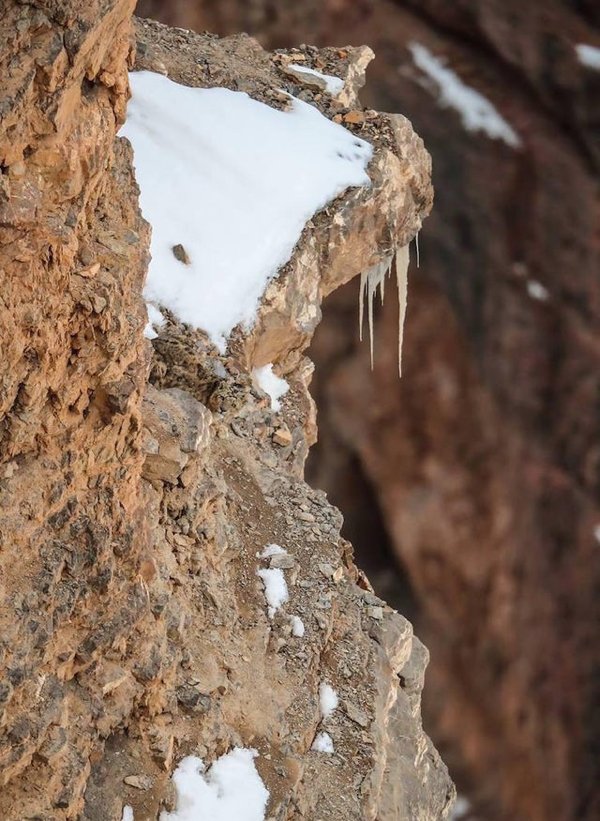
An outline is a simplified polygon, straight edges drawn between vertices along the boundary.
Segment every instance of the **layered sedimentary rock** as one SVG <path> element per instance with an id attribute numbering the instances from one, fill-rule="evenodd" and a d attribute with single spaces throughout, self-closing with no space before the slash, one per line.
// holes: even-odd
<path id="1" fill-rule="evenodd" d="M 246 36 L 221 41 L 142 22 L 133 33 L 131 1 L 65 2 L 8 3 L 2 20 L 0 158 L 0 248 L 2 271 L 0 390 L 0 815 L 4 820 L 121 819 L 125 805 L 142 821 L 175 804 L 170 774 L 183 755 L 196 754 L 209 764 L 235 745 L 257 749 L 256 767 L 270 794 L 268 818 L 344 819 L 447 818 L 455 794 L 445 768 L 420 725 L 420 695 L 427 655 L 408 622 L 376 597 L 340 535 L 341 516 L 301 478 L 307 450 L 315 435 L 314 406 L 307 390 L 313 368 L 302 354 L 319 320 L 323 297 L 412 238 L 432 205 L 428 155 L 406 119 L 369 113 L 367 135 L 374 145 L 370 187 L 347 191 L 308 223 L 292 259 L 264 295 L 253 330 L 235 332 L 227 354 L 219 354 L 203 333 L 182 325 L 171 314 L 151 344 L 142 336 L 147 317 L 141 292 L 148 261 L 149 227 L 139 214 L 130 145 L 116 136 L 128 97 L 127 68 L 156 70 L 188 85 L 232 87 L 281 106 L 283 87 L 339 119 L 355 107 L 364 51 L 295 52 L 293 60 L 322 61 L 346 80 L 344 103 L 334 101 L 284 71 L 292 56 L 267 53 Z M 272 361 L 291 386 L 279 414 L 252 380 L 251 368 Z M 269 615 L 259 570 L 281 569 L 289 590 L 289 602 Z M 323 681 L 335 688 L 340 706 L 325 720 L 318 702 Z M 332 755 L 310 749 L 322 729 L 334 740 Z M 269 543 L 282 544 L 287 553 L 260 558 Z"/>
<path id="2" fill-rule="evenodd" d="M 411 277 L 403 384 L 395 383 L 393 355 L 397 320 L 391 303 L 377 320 L 375 373 L 370 373 L 368 352 L 356 344 L 356 288 L 332 295 L 310 356 L 317 362 L 316 398 L 320 411 L 320 441 L 311 476 L 347 514 L 348 533 L 372 554 L 376 548 L 361 521 L 377 521 L 372 509 L 380 509 L 382 523 L 417 595 L 432 652 L 429 727 L 476 804 L 479 817 L 504 819 L 595 818 L 600 813 L 596 751 L 599 657 L 592 638 L 598 618 L 598 400 L 600 295 L 598 273 L 598 104 L 600 72 L 582 61 L 577 46 L 599 47 L 597 5 L 588 2 L 496 3 L 483 0 L 303 3 L 229 2 L 164 3 L 159 0 L 141 0 L 177 25 L 216 26 L 223 34 L 244 27 L 272 46 L 289 43 L 291 37 L 312 42 L 368 42 L 376 53 L 364 99 L 375 107 L 406 112 L 431 151 L 437 204 L 421 235 L 421 268 Z M 424 47 L 470 89 L 482 93 L 517 135 L 517 146 L 468 131 L 456 106 L 440 105 L 441 86 L 416 66 L 410 46 L 416 43 Z M 360 483 L 348 480 L 362 468 Z"/>

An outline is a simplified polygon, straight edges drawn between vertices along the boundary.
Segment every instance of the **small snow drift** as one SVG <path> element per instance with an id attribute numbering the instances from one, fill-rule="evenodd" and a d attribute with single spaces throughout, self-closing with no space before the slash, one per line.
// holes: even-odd
<path id="1" fill-rule="evenodd" d="M 155 332 L 155 327 L 160 327 L 165 323 L 165 319 L 160 310 L 150 303 L 147 303 L 148 322 L 147 323 L 144 330 L 144 337 L 151 340 L 155 338 L 159 335 Z"/>
<path id="2" fill-rule="evenodd" d="M 327 682 L 321 682 L 319 689 L 319 700 L 321 716 L 323 720 L 327 720 L 334 712 L 338 708 L 339 700 L 336 692 Z"/>
<path id="3" fill-rule="evenodd" d="M 334 754 L 334 745 L 331 736 L 326 732 L 320 732 L 313 742 L 311 749 L 314 751 L 329 754 Z"/>
<path id="4" fill-rule="evenodd" d="M 258 387 L 268 395 L 271 401 L 271 409 L 277 412 L 281 410 L 281 403 L 279 400 L 289 391 L 289 385 L 287 381 L 277 376 L 273 371 L 273 365 L 271 363 L 260 367 L 253 369 L 253 377 Z"/>
<path id="5" fill-rule="evenodd" d="M 263 289 L 290 257 L 307 221 L 320 209 L 350 186 L 370 185 L 366 169 L 372 155 L 372 146 L 322 115 L 316 108 L 292 97 L 290 110 L 280 112 L 241 93 L 221 88 L 202 89 L 183 86 L 159 74 L 145 71 L 130 73 L 131 95 L 126 122 L 120 133 L 132 142 L 142 213 L 152 226 L 151 256 L 145 293 L 147 299 L 172 311 L 182 321 L 205 331 L 222 352 L 235 325 L 252 326 Z"/>
<path id="6" fill-rule="evenodd" d="M 575 46 L 577 57 L 581 65 L 594 71 L 600 71 L 600 48 L 587 44 L 579 44 Z"/>
<path id="7" fill-rule="evenodd" d="M 287 555 L 287 551 L 279 545 L 275 543 L 271 543 L 266 546 L 260 555 L 260 558 L 269 558 L 276 555 Z"/>
<path id="8" fill-rule="evenodd" d="M 289 595 L 286 581 L 282 570 L 278 568 L 272 569 L 258 569 L 257 574 L 263 582 L 265 595 L 268 607 L 268 616 L 272 619 L 276 612 L 288 599 Z"/>
<path id="9" fill-rule="evenodd" d="M 446 66 L 442 59 L 435 56 L 422 44 L 412 42 L 408 46 L 415 64 L 438 89 L 438 99 L 440 106 L 456 110 L 460 116 L 465 130 L 473 132 L 482 132 L 492 139 L 500 139 L 513 148 L 519 147 L 521 143 L 519 136 L 488 99 L 474 89 L 465 84 L 455 72 Z M 426 81 L 419 84 L 430 87 Z"/>
<path id="10" fill-rule="evenodd" d="M 173 775 L 173 779 L 177 792 L 177 809 L 173 812 L 161 812 L 159 821 L 263 821 L 269 795 L 253 763 L 258 752 L 250 749 L 236 748 L 217 760 L 206 773 L 201 759 L 190 755 L 182 760 Z"/>
<path id="11" fill-rule="evenodd" d="M 301 618 L 295 615 L 290 616 L 290 621 L 292 629 L 292 635 L 296 637 L 300 638 L 304 637 L 305 633 L 305 627 L 304 623 Z"/>

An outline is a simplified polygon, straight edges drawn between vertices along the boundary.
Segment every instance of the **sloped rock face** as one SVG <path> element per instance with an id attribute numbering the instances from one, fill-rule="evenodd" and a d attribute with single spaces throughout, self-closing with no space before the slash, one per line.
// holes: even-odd
<path id="1" fill-rule="evenodd" d="M 193 752 L 209 763 L 236 744 L 257 748 L 257 768 L 270 792 L 268 818 L 343 819 L 447 818 L 455 792 L 446 770 L 420 725 L 420 699 L 426 656 L 409 623 L 378 599 L 352 560 L 351 546 L 339 537 L 341 515 L 302 479 L 304 460 L 315 435 L 314 406 L 306 389 L 313 369 L 302 353 L 318 323 L 322 297 L 412 238 L 432 205 L 428 156 L 406 119 L 370 114 L 369 135 L 375 146 L 372 189 L 347 192 L 309 223 L 288 266 L 266 292 L 252 333 L 237 332 L 225 357 L 171 315 L 152 346 L 142 337 L 146 318 L 141 292 L 148 259 L 149 228 L 139 215 L 130 146 L 115 135 L 126 111 L 128 64 L 133 65 L 132 4 L 125 0 L 80 4 L 66 2 L 9 4 L 3 17 L 0 230 L 2 272 L 0 387 L 0 818 L 119 820 L 128 803 L 137 821 L 156 818 L 160 808 L 174 804 L 170 774 L 180 757 Z M 224 41 L 144 23 L 137 25 L 138 67 L 152 68 L 191 85 L 226 85 L 276 104 L 287 84 L 332 117 L 346 109 L 285 74 L 286 54 L 269 55 L 247 36 Z M 250 368 L 273 360 L 291 384 L 280 415 L 271 411 L 268 399 L 253 385 Z M 258 569 L 281 568 L 289 589 L 289 602 L 269 618 Z M 346 102 L 355 97 L 364 51 L 316 54 L 346 77 Z M 320 683 L 335 687 L 341 706 L 324 722 L 319 712 Z M 323 728 L 334 738 L 333 756 L 310 750 L 315 736 Z M 287 556 L 259 557 L 266 543 L 283 544 Z M 295 635 L 292 615 L 303 621 L 304 636 Z"/>
<path id="2" fill-rule="evenodd" d="M 370 374 L 368 353 L 355 343 L 356 291 L 351 285 L 331 296 L 310 354 L 318 365 L 314 391 L 320 413 L 320 442 L 311 466 L 312 480 L 349 513 L 358 504 L 348 487 L 348 467 L 360 465 L 396 552 L 409 575 L 425 618 L 426 639 L 431 649 L 429 727 L 483 817 L 505 819 L 594 818 L 600 815 L 596 751 L 599 656 L 592 639 L 598 617 L 598 401 L 600 292 L 598 274 L 598 100 L 600 74 L 578 62 L 575 44 L 599 45 L 597 5 L 588 2 L 496 3 L 483 0 L 302 3 L 302 14 L 290 3 L 170 3 L 142 0 L 176 24 L 209 25 L 224 33 L 245 27 L 270 44 L 289 44 L 290 36 L 310 42 L 370 42 L 376 53 L 364 99 L 375 107 L 406 112 L 433 155 L 436 207 L 421 236 L 421 269 L 412 276 L 405 343 L 405 377 L 399 386 L 394 380 L 395 314 L 388 304 L 377 320 L 375 373 Z M 421 43 L 494 104 L 520 137 L 519 150 L 466 131 L 457 112 L 439 106 L 435 82 L 424 83 L 407 49 L 411 42 Z"/>

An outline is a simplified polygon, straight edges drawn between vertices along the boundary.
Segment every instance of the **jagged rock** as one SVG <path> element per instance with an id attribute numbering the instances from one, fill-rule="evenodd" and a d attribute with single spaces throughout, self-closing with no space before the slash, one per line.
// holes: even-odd
<path id="1" fill-rule="evenodd" d="M 3 273 L 1 388 L 0 654 L 3 712 L 0 733 L 0 816 L 7 821 L 29 818 L 119 821 L 124 804 L 132 805 L 136 820 L 156 819 L 161 808 L 174 805 L 170 776 L 177 759 L 192 749 L 209 763 L 235 745 L 257 747 L 257 768 L 271 795 L 268 812 L 272 818 L 393 819 L 410 807 L 423 819 L 448 818 L 454 792 L 445 767 L 432 752 L 427 771 L 414 762 L 414 749 L 430 749 L 419 722 L 418 699 L 403 707 L 399 673 L 411 655 L 414 641 L 410 625 L 382 602 L 367 604 L 363 594 L 368 585 L 352 562 L 350 546 L 338 536 L 342 517 L 302 480 L 302 465 L 315 434 L 314 407 L 307 390 L 311 368 L 301 356 L 318 321 L 322 297 L 411 238 L 432 205 L 428 156 L 407 120 L 380 114 L 354 126 L 375 144 L 371 189 L 349 190 L 308 223 L 291 260 L 264 295 L 255 328 L 235 331 L 227 354 L 219 355 L 202 334 L 168 317 L 152 347 L 144 339 L 143 276 L 148 256 L 148 229 L 139 216 L 129 145 L 114 136 L 122 120 L 127 93 L 132 3 L 124 0 L 79 4 L 66 0 L 53 4 L 9 2 L 0 27 L 3 35 L 0 155 L 3 163 L 0 237 Z M 246 36 L 225 41 L 138 22 L 139 67 L 145 66 L 190 84 L 228 85 L 280 106 L 282 76 L 273 57 Z M 282 543 L 290 560 L 277 569 L 286 576 L 290 600 L 270 614 L 258 573 L 265 544 Z M 253 387 L 250 367 L 273 359 L 290 382 L 290 396 L 277 420 Z M 326 757 L 311 749 L 320 723 L 319 686 L 327 680 L 356 713 L 338 710 L 326 721 L 336 754 Z M 334 59 L 351 61 L 352 88 L 361 84 L 361 58 L 323 53 L 324 67 Z M 409 759 L 390 728 L 392 716 L 410 736 Z M 402 799 L 388 795 L 388 781 L 403 778 Z M 313 99 L 326 115 L 334 116 L 338 102 Z M 303 631 L 292 630 L 291 615 L 302 620 Z"/>
<path id="2" fill-rule="evenodd" d="M 189 394 L 178 388 L 159 391 L 150 384 L 144 396 L 142 408 L 144 430 L 146 434 L 144 448 L 146 454 L 142 476 L 150 482 L 166 482 L 176 484 L 190 460 L 191 455 L 195 456 L 208 446 L 211 416 L 209 411 Z"/>
<path id="3" fill-rule="evenodd" d="M 364 532 L 364 560 L 372 556 L 372 523 L 389 537 L 421 607 L 434 660 L 429 671 L 429 728 L 474 803 L 474 814 L 488 818 L 567 819 L 600 816 L 597 763 L 597 671 L 600 660 L 589 639 L 598 620 L 598 464 L 599 287 L 597 243 L 600 73 L 579 61 L 576 44 L 598 45 L 599 5 L 588 1 L 531 3 L 483 0 L 344 0 L 191 2 L 187 0 L 141 0 L 140 9 L 171 23 L 228 34 L 243 28 L 268 45 L 290 45 L 290 37 L 313 43 L 368 42 L 376 53 L 364 99 L 372 106 L 405 112 L 432 153 L 437 205 L 421 236 L 421 268 L 410 284 L 405 378 L 397 384 L 391 359 L 398 322 L 391 304 L 377 320 L 375 374 L 371 375 L 368 355 L 355 341 L 356 288 L 338 289 L 328 302 L 310 355 L 315 359 L 321 445 L 310 475 L 346 511 L 346 534 L 356 542 Z M 438 88 L 415 68 L 408 45 L 423 44 L 469 87 L 487 97 L 521 138 L 518 152 L 465 128 L 457 112 L 438 103 Z M 560 685 L 555 687 L 556 659 L 562 659 Z M 359 462 L 365 477 L 353 484 Z M 382 580 L 393 575 L 382 567 Z"/>

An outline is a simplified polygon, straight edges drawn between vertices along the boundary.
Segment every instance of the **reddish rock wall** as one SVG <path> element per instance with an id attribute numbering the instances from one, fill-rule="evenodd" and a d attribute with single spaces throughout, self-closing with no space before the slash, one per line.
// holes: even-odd
<path id="1" fill-rule="evenodd" d="M 414 812 L 427 821 L 449 817 L 455 793 L 446 768 L 421 726 L 420 699 L 427 654 L 407 621 L 378 598 L 353 562 L 351 545 L 340 537 L 340 514 L 302 480 L 304 459 L 315 434 L 314 406 L 306 390 L 312 368 L 302 355 L 319 320 L 321 298 L 399 245 L 409 243 L 431 206 L 430 159 L 407 119 L 371 113 L 369 138 L 376 144 L 370 168 L 372 185 L 349 189 L 307 223 L 293 257 L 267 290 L 251 333 L 238 329 L 226 356 L 169 313 L 152 345 L 142 334 L 147 319 L 142 290 L 148 259 L 149 228 L 139 214 L 130 145 L 115 135 L 124 118 L 130 67 L 154 69 L 188 85 L 242 88 L 257 99 L 282 102 L 280 88 L 300 90 L 281 65 L 293 57 L 269 54 L 247 36 L 223 40 L 146 23 L 132 25 L 130 0 L 6 2 L 0 26 L 0 546 L 0 818 L 4 821 L 121 821 L 128 805 L 137 821 L 155 821 L 162 809 L 174 807 L 173 768 L 188 752 L 210 764 L 237 745 L 257 749 L 256 767 L 269 791 L 268 817 L 312 821 L 323 811 L 330 821 L 394 820 Z M 249 372 L 268 356 L 291 383 L 281 411 L 275 414 Z M 346 92 L 352 97 L 360 77 L 361 50 L 316 53 L 348 73 Z M 259 569 L 284 574 L 289 598 L 276 613 L 269 613 Z M 328 117 L 338 116 L 341 104 L 308 87 L 301 92 Z M 321 713 L 318 690 L 325 680 L 339 693 L 339 706 L 330 717 Z M 331 755 L 312 748 L 317 734 L 325 725 L 335 747 Z M 260 556 L 272 541 L 286 546 L 284 555 Z M 302 632 L 292 631 L 292 616 L 302 620 Z"/>

